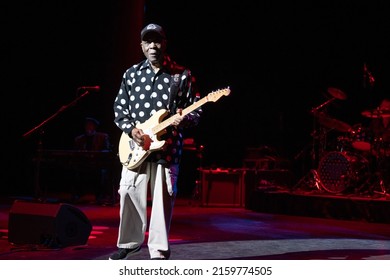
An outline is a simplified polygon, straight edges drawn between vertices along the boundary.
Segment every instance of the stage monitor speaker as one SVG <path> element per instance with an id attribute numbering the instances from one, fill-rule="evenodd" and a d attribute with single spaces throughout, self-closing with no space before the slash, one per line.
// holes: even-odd
<path id="1" fill-rule="evenodd" d="M 8 241 L 16 245 L 26 244 L 27 245 L 31 244 L 40 245 L 48 247 L 60 248 L 70 246 L 85 245 L 87 242 L 92 229 L 92 225 L 84 213 L 80 210 L 71 205 L 62 203 L 56 204 L 39 203 L 15 200 L 9 212 L 8 231 Z"/>

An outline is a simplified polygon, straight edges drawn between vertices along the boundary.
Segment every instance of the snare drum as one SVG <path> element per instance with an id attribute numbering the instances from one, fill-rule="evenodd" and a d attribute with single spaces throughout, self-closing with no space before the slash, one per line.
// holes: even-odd
<path id="1" fill-rule="evenodd" d="M 338 139 L 337 140 L 336 151 L 342 152 L 347 151 L 352 151 L 351 144 L 351 140 L 349 136 L 340 136 L 336 138 Z"/>
<path id="2" fill-rule="evenodd" d="M 371 145 L 374 137 L 372 131 L 368 128 L 364 128 L 360 124 L 353 126 L 351 131 L 349 133 L 349 137 L 351 140 L 351 144 L 354 149 L 361 151 L 370 151 L 371 149 Z"/>

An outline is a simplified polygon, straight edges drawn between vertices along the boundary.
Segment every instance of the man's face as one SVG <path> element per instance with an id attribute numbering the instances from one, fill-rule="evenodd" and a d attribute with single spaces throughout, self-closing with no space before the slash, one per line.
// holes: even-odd
<path id="1" fill-rule="evenodd" d="M 141 44 L 142 50 L 146 58 L 153 64 L 162 61 L 166 48 L 166 40 L 159 35 L 159 34 L 153 32 L 149 32 L 151 33 L 146 34 L 141 42 Z"/>

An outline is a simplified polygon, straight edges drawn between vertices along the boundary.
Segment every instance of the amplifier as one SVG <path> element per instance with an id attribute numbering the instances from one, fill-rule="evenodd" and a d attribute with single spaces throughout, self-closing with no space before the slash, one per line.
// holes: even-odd
<path id="1" fill-rule="evenodd" d="M 226 170 L 220 169 L 201 169 L 202 186 L 201 190 L 202 192 L 202 206 L 232 207 L 245 207 L 245 196 L 244 177 L 245 171 L 242 169 L 230 169 Z"/>

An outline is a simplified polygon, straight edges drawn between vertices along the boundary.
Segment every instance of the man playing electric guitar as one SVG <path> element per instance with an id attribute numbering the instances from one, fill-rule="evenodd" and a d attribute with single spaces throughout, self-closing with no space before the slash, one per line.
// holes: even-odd
<path id="1" fill-rule="evenodd" d="M 190 106 L 200 99 L 200 94 L 196 91 L 195 80 L 190 70 L 177 64 L 166 54 L 167 42 L 164 30 L 158 24 L 149 24 L 141 32 L 141 41 L 140 46 L 146 59 L 128 68 L 123 75 L 119 91 L 115 99 L 113 108 L 115 116 L 114 121 L 117 126 L 128 139 L 123 141 L 126 148 L 133 143 L 140 147 L 140 152 L 153 145 L 142 125 L 159 112 L 166 112 L 161 110 L 166 110 L 171 115 L 175 116 L 172 124 L 165 128 L 161 136 L 164 141 L 164 147 L 149 154 L 133 170 L 123 164 L 118 193 L 120 194 L 120 219 L 117 243 L 118 251 L 109 257 L 114 260 L 124 259 L 129 255 L 138 252 L 143 244 L 148 227 L 148 248 L 151 259 L 168 259 L 170 255 L 170 249 L 168 237 L 174 202 L 176 194 L 180 159 L 183 146 L 183 128 L 197 125 L 202 111 L 200 107 L 187 114 L 175 114 Z M 147 218 L 147 200 L 148 186 L 150 186 L 152 205 L 149 228 Z"/>
<path id="2" fill-rule="evenodd" d="M 166 109 L 161 109 L 152 115 L 146 122 L 137 125 L 135 129 L 136 135 L 131 139 L 127 134 L 123 132 L 119 143 L 119 158 L 122 164 L 128 168 L 133 170 L 139 166 L 153 152 L 163 149 L 166 142 L 161 136 L 166 132 L 166 128 L 172 125 L 175 126 L 179 126 L 182 122 L 185 116 L 205 103 L 211 101 L 217 101 L 221 96 L 230 94 L 230 88 L 215 91 L 210 93 L 206 96 L 184 109 L 178 108 L 176 114 L 168 118 L 164 119 L 169 113 Z"/>

